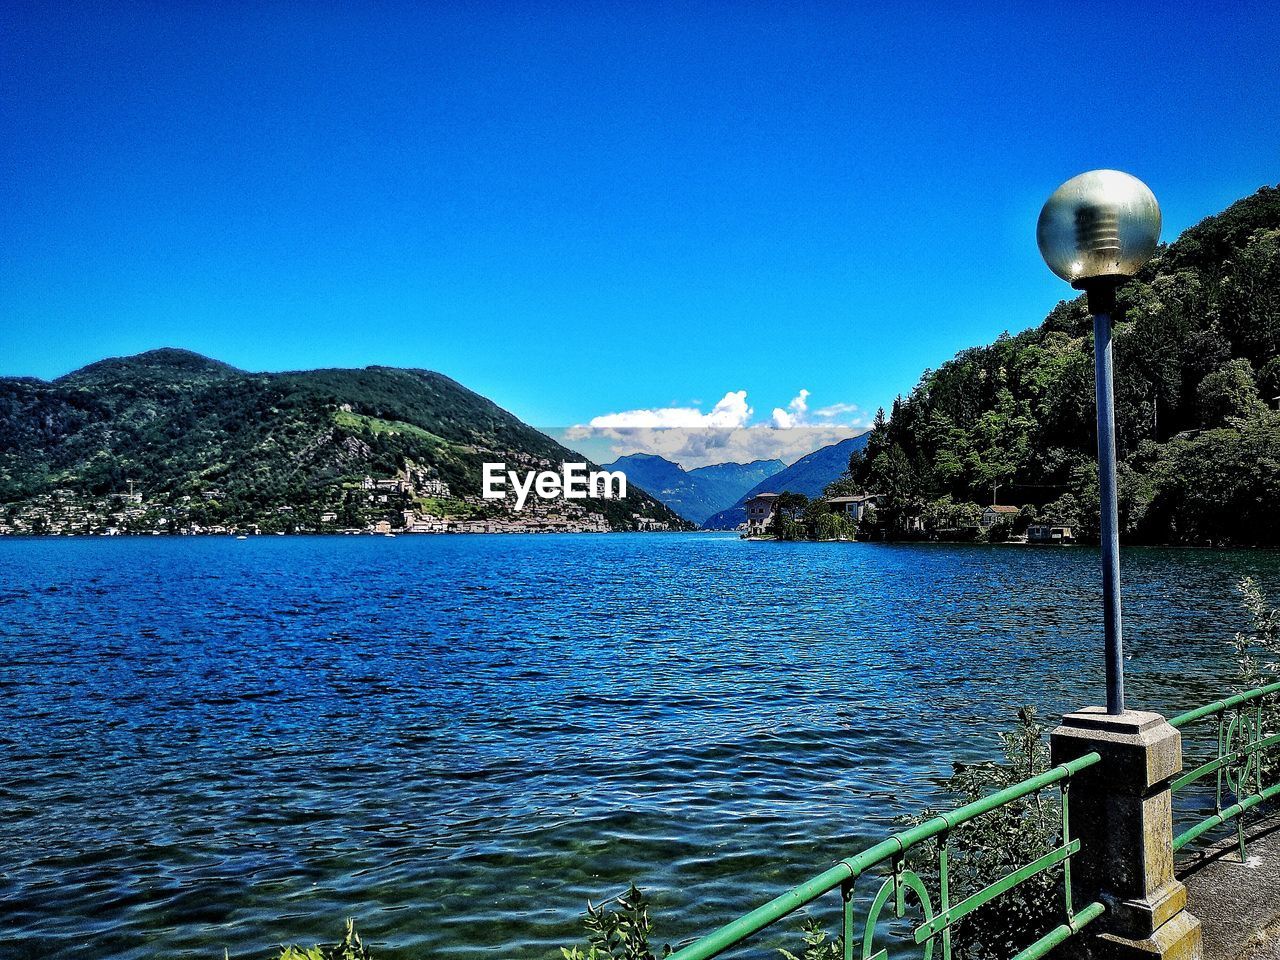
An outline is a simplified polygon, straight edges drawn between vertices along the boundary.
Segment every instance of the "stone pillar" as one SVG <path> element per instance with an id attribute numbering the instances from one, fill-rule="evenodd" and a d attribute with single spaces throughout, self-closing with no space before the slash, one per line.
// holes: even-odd
<path id="1" fill-rule="evenodd" d="M 1088 954 L 1108 960 L 1202 960 L 1200 921 L 1186 911 L 1186 888 L 1175 878 L 1170 781 L 1182 770 L 1181 735 L 1158 714 L 1131 710 L 1113 717 L 1100 707 L 1089 707 L 1067 715 L 1051 735 L 1052 763 L 1059 764 L 1096 751 L 1102 761 L 1072 779 L 1069 791 L 1070 819 L 1073 837 L 1081 841 L 1081 852 L 1072 858 L 1073 899 L 1077 907 L 1098 900 L 1105 904 L 1106 912 L 1083 932 Z"/>

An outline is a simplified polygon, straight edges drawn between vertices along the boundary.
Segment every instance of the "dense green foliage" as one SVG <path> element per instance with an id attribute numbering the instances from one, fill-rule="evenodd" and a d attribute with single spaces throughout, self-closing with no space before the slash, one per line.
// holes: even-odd
<path id="1" fill-rule="evenodd" d="M 0 378 L 0 511 L 57 489 L 90 498 L 119 494 L 136 480 L 150 504 L 161 507 L 189 497 L 191 519 L 201 523 L 257 523 L 264 529 L 315 529 L 322 510 L 336 511 L 341 525 L 355 525 L 370 518 L 349 485 L 364 476 L 391 478 L 410 461 L 427 469 L 460 496 L 481 494 L 481 462 L 507 460 L 513 469 L 537 460 L 557 464 L 582 459 L 484 398 L 435 372 L 384 367 L 277 374 L 250 374 L 186 351 L 165 349 L 126 358 L 101 361 L 52 382 L 23 378 Z M 585 501 L 618 529 L 630 526 L 632 512 L 667 521 L 676 517 L 639 490 L 626 499 Z"/>
<path id="2" fill-rule="evenodd" d="M 1232 642 L 1239 666 L 1239 690 L 1243 692 L 1276 682 L 1280 667 L 1280 608 L 1274 607 L 1254 578 L 1248 577 L 1240 581 L 1238 588 L 1251 621 L 1251 629 L 1236 634 Z M 1280 729 L 1280 697 L 1273 696 L 1264 699 L 1261 705 L 1263 729 L 1271 734 Z M 1274 782 L 1280 775 L 1280 749 L 1263 750 L 1257 755 L 1265 783 Z"/>
<path id="3" fill-rule="evenodd" d="M 1242 689 L 1249 690 L 1275 681 L 1275 676 L 1280 670 L 1280 609 L 1273 607 L 1253 577 L 1245 577 L 1237 586 L 1251 620 L 1251 630 L 1235 634 L 1233 641 L 1240 667 Z"/>
<path id="4" fill-rule="evenodd" d="M 1265 187 L 1162 247 L 1138 277 L 1120 289 L 1114 340 L 1122 534 L 1134 542 L 1280 544 L 1280 416 L 1273 409 L 1280 394 L 1280 188 Z M 927 371 L 910 395 L 895 402 L 891 418 L 878 417 L 865 451 L 854 457 L 837 490 L 870 489 L 889 496 L 880 520 L 887 536 L 928 534 L 928 506 L 945 496 L 954 504 L 1030 504 L 1044 520 L 1073 522 L 1084 537 L 1097 536 L 1092 320 L 1083 297 L 1059 304 L 1038 327 L 961 353 L 937 370 Z"/>

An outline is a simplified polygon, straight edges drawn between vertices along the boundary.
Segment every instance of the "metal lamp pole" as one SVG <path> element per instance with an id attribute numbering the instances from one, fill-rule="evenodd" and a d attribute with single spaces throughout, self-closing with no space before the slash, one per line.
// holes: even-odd
<path id="1" fill-rule="evenodd" d="M 1087 292 L 1094 325 L 1098 476 L 1100 500 L 1100 531 L 1108 714 L 1119 714 L 1125 711 L 1121 599 L 1120 592 L 1116 446 L 1115 440 L 1112 336 L 1112 314 L 1114 306 L 1114 285 L 1104 289 L 1096 287 Z M 1107 297 L 1103 303 L 1094 302 L 1101 296 Z"/>
<path id="2" fill-rule="evenodd" d="M 1076 176 L 1059 187 L 1045 203 L 1038 222 L 1037 241 L 1046 263 L 1055 274 L 1087 293 L 1094 328 L 1101 555 L 1108 715 L 1118 715 L 1125 711 L 1122 626 L 1119 567 L 1119 544 L 1112 348 L 1112 317 L 1117 287 L 1136 273 L 1154 252 L 1159 239 L 1161 216 L 1155 197 L 1146 185 L 1128 174 L 1112 170 L 1096 170 Z"/>

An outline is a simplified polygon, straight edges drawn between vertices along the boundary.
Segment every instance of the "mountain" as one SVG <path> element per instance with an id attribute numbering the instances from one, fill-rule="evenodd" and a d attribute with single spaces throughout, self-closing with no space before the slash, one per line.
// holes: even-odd
<path id="1" fill-rule="evenodd" d="M 482 463 L 503 462 L 512 470 L 553 469 L 583 459 L 450 378 L 432 371 L 383 367 L 252 374 L 185 350 L 161 349 L 130 357 L 102 360 L 50 382 L 29 378 L 0 378 L 0 529 L 39 528 L 60 512 L 101 520 L 133 485 L 145 496 L 145 508 L 133 503 L 128 516 L 142 527 L 256 526 L 262 529 L 321 529 L 323 522 L 360 528 L 384 519 L 394 527 L 404 522 L 405 509 L 461 520 L 490 520 L 512 516 L 511 503 L 481 499 Z M 553 509 L 535 498 L 549 521 L 595 511 L 615 530 L 666 524 L 684 527 L 671 511 L 637 488 L 625 499 L 559 500 Z M 389 490 L 373 495 L 361 487 L 365 477 L 385 480 Z"/>
<path id="2" fill-rule="evenodd" d="M 53 383 L 66 387 L 111 387 L 126 380 L 139 384 L 183 382 L 187 384 L 206 383 L 244 375 L 244 371 L 193 352 L 174 348 L 160 348 L 130 357 L 106 359 L 92 363 L 57 379 Z"/>
<path id="3" fill-rule="evenodd" d="M 742 495 L 732 506 L 713 515 L 702 525 L 709 529 L 732 529 L 745 522 L 746 514 L 743 505 L 748 499 L 762 492 L 789 492 L 802 493 L 812 498 L 821 496 L 827 486 L 846 474 L 851 456 L 865 448 L 870 432 L 823 447 L 807 455 L 783 470 L 757 483 Z"/>
<path id="4" fill-rule="evenodd" d="M 1121 287 L 1113 316 L 1117 451 L 1122 535 L 1127 542 L 1205 544 L 1280 545 L 1280 415 L 1273 408 L 1280 399 L 1280 189 L 1268 185 L 1189 229 L 1158 252 L 1133 280 Z M 873 487 L 890 498 L 878 517 L 884 536 L 906 535 L 918 526 L 955 526 L 955 516 L 991 502 L 993 488 L 1001 503 L 1032 506 L 1042 518 L 1075 526 L 1077 534 L 1096 539 L 1098 523 L 1092 321 L 1083 296 L 1059 303 L 1036 327 L 961 352 L 936 370 L 926 371 L 910 395 L 895 402 L 891 417 L 879 417 L 864 455 L 847 480 L 851 487 Z"/>
<path id="5" fill-rule="evenodd" d="M 785 466 L 781 460 L 760 460 L 745 464 L 731 463 L 717 464 L 686 471 L 679 465 L 659 456 L 646 454 L 635 454 L 621 457 L 604 468 L 623 471 L 628 478 L 684 518 L 699 523 L 726 506 L 735 502 L 743 492 L 764 477 L 770 475 Z"/>
<path id="6" fill-rule="evenodd" d="M 744 493 L 756 484 L 786 468 L 785 462 L 776 458 L 768 460 L 758 460 L 747 463 L 736 463 L 732 462 L 710 465 L 693 469 L 688 472 L 704 482 L 718 483 L 723 485 L 717 496 L 722 506 L 735 502 Z"/>

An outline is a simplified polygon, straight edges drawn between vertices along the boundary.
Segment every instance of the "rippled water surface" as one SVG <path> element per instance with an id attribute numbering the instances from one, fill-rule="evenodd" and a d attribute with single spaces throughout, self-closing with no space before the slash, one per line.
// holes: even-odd
<path id="1" fill-rule="evenodd" d="M 1025 702 L 1050 715 L 1101 699 L 1096 550 L 744 543 L 729 535 L 613 535 L 609 536 L 0 540 L 0 884 L 5 956 L 82 958 L 259 957 L 279 941 L 331 939 L 344 916 L 356 916 L 380 958 L 552 957 L 575 936 L 580 906 L 636 880 L 655 894 L 662 938 L 673 941 L 727 920 L 894 828 L 894 818 L 938 799 L 936 781 L 954 759 L 993 756 L 993 733 Z M 1173 712 L 1213 699 L 1234 668 L 1225 641 L 1244 623 L 1233 585 L 1244 574 L 1280 589 L 1277 554 L 1136 550 L 1124 554 L 1131 702 Z"/>

